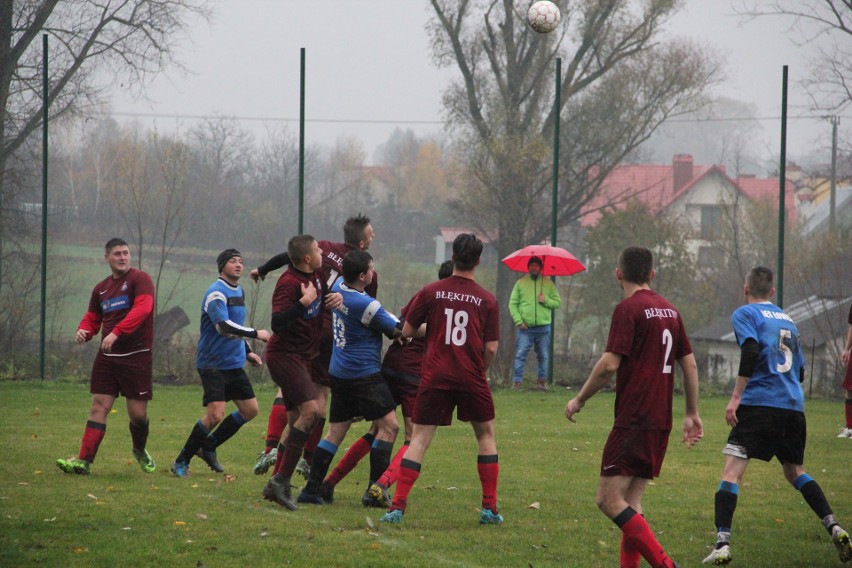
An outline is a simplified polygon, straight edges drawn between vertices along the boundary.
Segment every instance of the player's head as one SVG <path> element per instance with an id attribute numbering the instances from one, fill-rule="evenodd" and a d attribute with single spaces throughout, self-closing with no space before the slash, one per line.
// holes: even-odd
<path id="1" fill-rule="evenodd" d="M 447 278 L 451 276 L 453 272 L 453 260 L 445 260 L 440 266 L 438 272 L 438 279 L 441 280 Z"/>
<path id="2" fill-rule="evenodd" d="M 130 267 L 130 260 L 131 256 L 128 244 L 122 238 L 111 238 L 105 245 L 105 252 L 104 257 L 109 265 L 113 275 L 117 277 L 126 273 Z"/>
<path id="3" fill-rule="evenodd" d="M 746 295 L 757 299 L 766 300 L 773 295 L 775 290 L 773 286 L 773 272 L 768 268 L 762 266 L 758 266 L 750 270 L 746 277 L 744 292 Z"/>
<path id="4" fill-rule="evenodd" d="M 116 237 L 108 240 L 105 245 L 105 253 L 108 254 L 111 252 L 113 248 L 120 246 L 128 247 L 128 243 L 124 240 L 120 238 Z"/>
<path id="5" fill-rule="evenodd" d="M 359 250 L 368 250 L 371 244 L 374 236 L 374 231 L 371 224 L 371 220 L 364 215 L 359 213 L 358 215 L 348 218 L 345 222 L 343 228 L 345 244 Z"/>
<path id="6" fill-rule="evenodd" d="M 352 284 L 357 282 L 363 273 L 366 276 L 362 284 L 367 285 L 372 282 L 373 264 L 373 258 L 368 252 L 361 250 L 354 250 L 348 252 L 344 257 L 342 265 L 342 273 L 344 280 L 347 284 Z"/>
<path id="7" fill-rule="evenodd" d="M 217 257 L 217 265 L 219 274 L 227 273 L 224 275 L 237 281 L 241 275 L 243 265 L 241 253 L 237 250 L 232 248 L 222 251 Z"/>
<path id="8" fill-rule="evenodd" d="M 473 233 L 462 233 L 455 238 L 453 244 L 453 259 L 454 267 L 461 271 L 469 271 L 474 269 L 478 264 L 483 248 L 483 243 Z"/>
<path id="9" fill-rule="evenodd" d="M 306 234 L 293 236 L 288 243 L 288 254 L 293 264 L 306 264 L 312 271 L 320 268 L 322 261 L 321 253 L 322 252 L 313 236 Z"/>
<path id="10" fill-rule="evenodd" d="M 620 279 L 634 284 L 640 285 L 649 284 L 654 275 L 653 256 L 650 250 L 644 247 L 636 246 L 627 246 L 621 253 L 619 257 L 617 270 L 621 274 Z"/>

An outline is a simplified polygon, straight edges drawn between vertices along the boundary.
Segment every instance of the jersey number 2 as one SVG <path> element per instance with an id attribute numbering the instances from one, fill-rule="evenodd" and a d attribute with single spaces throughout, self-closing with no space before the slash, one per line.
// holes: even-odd
<path id="1" fill-rule="evenodd" d="M 672 367 L 669 363 L 669 359 L 673 345 L 673 337 L 669 329 L 664 329 L 662 336 L 662 342 L 666 347 L 664 359 L 663 374 L 672 374 Z"/>

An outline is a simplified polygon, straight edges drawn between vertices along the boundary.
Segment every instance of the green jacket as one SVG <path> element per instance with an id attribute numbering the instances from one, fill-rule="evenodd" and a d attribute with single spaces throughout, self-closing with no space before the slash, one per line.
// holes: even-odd
<path id="1" fill-rule="evenodd" d="M 551 311 L 561 306 L 561 300 L 555 285 L 548 277 L 540 276 L 534 280 L 527 274 L 516 282 L 511 294 L 509 304 L 509 310 L 515 325 L 520 326 L 523 322 L 528 327 L 550 325 L 552 318 Z M 538 302 L 538 294 L 543 292 L 545 301 L 542 303 Z"/>

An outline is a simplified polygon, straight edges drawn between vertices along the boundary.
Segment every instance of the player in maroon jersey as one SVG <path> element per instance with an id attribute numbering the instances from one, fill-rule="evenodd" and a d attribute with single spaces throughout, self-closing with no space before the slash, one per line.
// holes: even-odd
<path id="1" fill-rule="evenodd" d="M 343 257 L 351 250 L 368 250 L 374 237 L 374 231 L 369 218 L 360 214 L 347 219 L 343 226 L 344 242 L 319 241 L 318 245 L 323 251 L 321 268 L 325 285 L 329 288 L 341 274 Z M 264 452 L 260 454 L 254 468 L 254 473 L 258 475 L 264 474 L 275 463 L 280 437 L 287 422 L 287 410 L 279 391 L 273 404 L 268 421 L 266 444 Z M 319 354 L 314 361 L 314 380 L 323 387 L 327 399 L 329 386 L 328 369 L 332 353 L 331 310 L 326 310 Z M 312 455 L 321 436 L 325 422 L 324 417 L 316 425 L 305 445 L 305 457 L 297 466 L 296 470 L 307 479 Z M 290 255 L 286 252 L 273 257 L 261 266 L 251 271 L 250 276 L 254 281 L 263 280 L 269 272 L 290 264 Z M 370 438 L 368 442 L 357 442 L 350 451 L 358 455 L 346 454 L 357 462 L 369 452 L 372 438 L 369 433 L 365 438 Z M 378 277 L 374 273 L 374 281 L 364 290 L 373 297 L 377 296 Z"/>
<path id="2" fill-rule="evenodd" d="M 648 482 L 659 475 L 672 425 L 672 404 L 675 360 L 682 369 L 686 406 L 682 440 L 691 448 L 703 435 L 703 426 L 698 414 L 698 376 L 696 363 L 680 314 L 668 301 L 649 288 L 655 276 L 652 253 L 644 247 L 631 246 L 623 249 L 614 274 L 623 291 L 624 299 L 615 308 L 605 351 L 576 397 L 569 401 L 565 409 L 565 417 L 571 421 L 589 399 L 610 381 L 613 372 L 616 376 L 615 423 L 604 448 L 596 501 L 598 508 L 622 530 L 620 561 L 621 568 L 638 568 L 642 557 L 654 568 L 677 566 L 664 551 L 642 515 L 641 498 Z"/>
<path id="3" fill-rule="evenodd" d="M 841 385 L 845 392 L 845 422 L 846 426 L 837 437 L 842 438 L 852 438 L 852 307 L 851 305 L 848 317 L 848 330 L 840 360 L 846 365 L 846 369 L 843 381 Z"/>
<path id="4" fill-rule="evenodd" d="M 155 470 L 155 463 L 146 449 L 149 427 L 146 404 L 152 399 L 152 364 L 154 285 L 148 274 L 130 266 L 131 256 L 127 243 L 118 237 L 106 242 L 104 258 L 111 268 L 111 275 L 96 285 L 91 295 L 88 309 L 75 334 L 75 341 L 79 344 L 89 342 L 101 329 L 102 337 L 99 350 L 93 365 L 90 383 L 92 400 L 78 458 L 57 459 L 57 466 L 66 473 L 89 474 L 100 444 L 105 436 L 107 417 L 119 395 L 125 396 L 134 456 L 143 471 L 150 473 Z"/>
<path id="5" fill-rule="evenodd" d="M 421 335 L 421 325 L 425 322 L 426 351 L 422 366 L 421 379 L 412 419 L 414 426 L 411 442 L 400 463 L 397 487 L 390 510 L 381 517 L 381 522 L 400 523 L 406 508 L 409 492 L 419 476 L 424 455 L 434 436 L 438 426 L 451 425 L 453 410 L 457 408 L 457 419 L 470 422 L 478 442 L 477 466 L 482 488 L 481 524 L 496 524 L 504 522 L 497 509 L 497 486 L 499 467 L 494 428 L 494 405 L 485 373 L 496 354 L 499 340 L 499 314 L 495 296 L 475 282 L 474 275 L 483 247 L 482 242 L 472 234 L 461 234 L 453 242 L 453 276 L 428 285 L 419 292 L 407 314 L 403 328 L 403 336 L 412 338 Z"/>
<path id="6" fill-rule="evenodd" d="M 272 300 L 272 327 L 274 334 L 269 340 L 266 353 L 267 367 L 275 383 L 279 386 L 284 403 L 287 408 L 289 430 L 286 439 L 281 444 L 284 454 L 277 459 L 276 470 L 263 491 L 264 497 L 292 510 L 297 508 L 291 497 L 290 479 L 300 456 L 305 442 L 318 421 L 325 416 L 325 399 L 322 390 L 312 377 L 313 360 L 317 357 L 323 324 L 324 298 L 328 291 L 321 270 L 323 251 L 311 235 L 299 235 L 289 240 L 288 250 L 292 263 L 276 284 Z"/>
<path id="7" fill-rule="evenodd" d="M 413 432 L 412 416 L 421 374 L 422 361 L 426 346 L 425 338 L 394 340 L 387 350 L 382 365 L 382 374 L 391 389 L 396 404 L 401 408 L 404 422 L 404 442 L 394 456 L 390 465 L 370 489 L 370 497 L 378 504 L 387 509 L 391 504 L 387 491 L 398 480 L 399 466 L 410 443 Z M 438 273 L 438 279 L 442 280 L 452 275 L 453 269 L 452 261 L 448 260 L 441 264 Z M 325 482 L 333 486 L 349 472 L 340 470 L 338 465 L 327 478 Z M 416 297 L 415 295 L 401 311 L 401 317 L 403 321 Z"/>

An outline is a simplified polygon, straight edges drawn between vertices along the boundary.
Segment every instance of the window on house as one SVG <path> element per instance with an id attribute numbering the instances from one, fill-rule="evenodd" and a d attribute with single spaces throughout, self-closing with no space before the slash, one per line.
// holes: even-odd
<path id="1" fill-rule="evenodd" d="M 721 234 L 722 212 L 720 206 L 703 206 L 701 209 L 701 223 L 700 234 L 702 239 L 707 240 L 713 240 L 719 238 Z"/>

